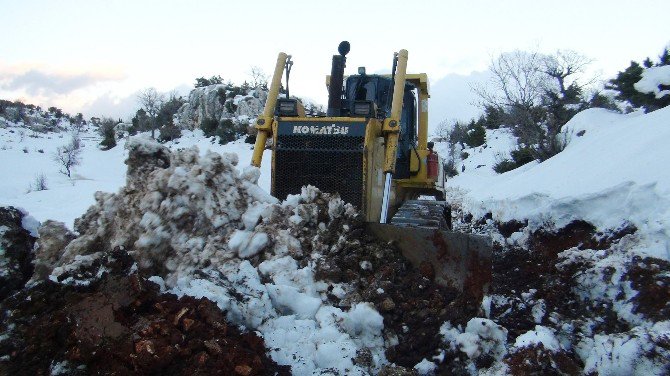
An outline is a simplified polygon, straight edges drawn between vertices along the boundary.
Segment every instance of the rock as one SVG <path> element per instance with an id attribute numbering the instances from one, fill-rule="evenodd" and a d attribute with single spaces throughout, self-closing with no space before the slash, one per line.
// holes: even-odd
<path id="1" fill-rule="evenodd" d="M 257 117 L 263 110 L 267 97 L 267 91 L 260 89 L 251 90 L 247 95 L 238 95 L 234 98 L 228 98 L 228 93 L 224 84 L 217 84 L 193 89 L 189 95 L 188 101 L 180 108 L 175 116 L 176 125 L 183 129 L 199 129 L 205 120 L 210 119 L 221 121 L 225 119 L 241 118 L 248 121 Z"/>
<path id="2" fill-rule="evenodd" d="M 246 365 L 239 365 L 235 367 L 235 373 L 244 376 L 246 376 L 250 375 L 253 369 L 250 366 Z"/>
<path id="3" fill-rule="evenodd" d="M 38 230 L 39 237 L 37 244 L 35 259 L 35 271 L 33 279 L 37 280 L 42 279 L 46 279 L 52 271 L 57 262 L 62 258 L 64 249 L 76 236 L 62 222 L 46 220 Z"/>
<path id="4" fill-rule="evenodd" d="M 25 214 L 13 207 L 2 207 L 0 210 L 0 302 L 17 290 L 23 287 L 33 274 L 33 267 L 32 262 L 34 258 L 33 246 L 35 239 L 22 225 Z"/>
<path id="5" fill-rule="evenodd" d="M 382 301 L 381 306 L 382 311 L 387 312 L 389 312 L 395 309 L 396 306 L 394 302 L 389 298 L 387 298 Z"/>

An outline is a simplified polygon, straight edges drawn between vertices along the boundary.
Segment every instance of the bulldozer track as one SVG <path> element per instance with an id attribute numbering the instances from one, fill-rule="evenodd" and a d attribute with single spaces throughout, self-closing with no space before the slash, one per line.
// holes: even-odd
<path id="1" fill-rule="evenodd" d="M 451 229 L 451 211 L 449 206 L 443 201 L 415 200 L 408 200 L 403 203 L 392 218 L 390 224 L 403 227 L 415 227 L 435 229 Z"/>

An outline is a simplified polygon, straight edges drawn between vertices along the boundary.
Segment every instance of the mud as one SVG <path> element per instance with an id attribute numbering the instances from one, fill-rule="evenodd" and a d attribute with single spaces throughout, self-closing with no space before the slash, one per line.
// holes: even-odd
<path id="1" fill-rule="evenodd" d="M 133 260 L 124 252 L 116 250 L 96 266 L 104 273 L 100 279 L 85 286 L 61 284 L 46 280 L 30 286 L 4 301 L 0 306 L 4 316 L 0 328 L 4 334 L 0 343 L 0 375 L 49 375 L 56 369 L 67 375 L 103 374 L 108 375 L 289 375 L 289 367 L 279 366 L 267 357 L 263 340 L 254 333 L 243 333 L 226 322 L 224 313 L 210 300 L 187 297 L 178 298 L 171 294 L 161 294 L 157 285 L 134 273 L 128 274 Z"/>

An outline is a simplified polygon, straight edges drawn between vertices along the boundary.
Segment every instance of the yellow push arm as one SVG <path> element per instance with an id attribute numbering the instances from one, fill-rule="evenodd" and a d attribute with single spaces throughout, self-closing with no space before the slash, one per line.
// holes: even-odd
<path id="1" fill-rule="evenodd" d="M 394 88 L 391 111 L 391 116 L 385 120 L 381 131 L 386 135 L 386 147 L 385 154 L 384 171 L 388 173 L 394 172 L 395 168 L 397 148 L 400 129 L 400 119 L 402 111 L 406 74 L 406 70 L 408 57 L 408 53 L 405 49 L 398 51 Z"/>
<path id="2" fill-rule="evenodd" d="M 257 119 L 255 127 L 258 131 L 255 144 L 251 163 L 253 166 L 260 167 L 265 146 L 267 139 L 272 135 L 272 124 L 274 120 L 274 112 L 281 84 L 281 81 L 288 56 L 287 54 L 280 52 L 278 56 L 271 83 L 263 114 Z"/>

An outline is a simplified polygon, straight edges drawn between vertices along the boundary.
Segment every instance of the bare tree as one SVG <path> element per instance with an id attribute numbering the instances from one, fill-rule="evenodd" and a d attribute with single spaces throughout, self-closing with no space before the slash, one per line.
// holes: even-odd
<path id="1" fill-rule="evenodd" d="M 568 89 L 571 85 L 575 85 L 581 89 L 595 82 L 596 78 L 584 79 L 585 68 L 592 63 L 591 59 L 575 51 L 569 50 L 558 50 L 555 54 L 546 56 L 543 58 L 541 70 L 543 73 L 552 78 L 555 84 L 558 85 L 557 90 L 562 96 L 566 95 Z"/>
<path id="2" fill-rule="evenodd" d="M 256 66 L 251 66 L 249 74 L 251 77 L 251 83 L 254 88 L 259 88 L 259 87 L 263 88 L 267 87 L 269 77 L 260 67 Z"/>
<path id="3" fill-rule="evenodd" d="M 152 87 L 142 90 L 138 95 L 138 99 L 141 106 L 144 110 L 148 116 L 150 121 L 151 137 L 155 139 L 155 130 L 160 126 L 157 123 L 157 117 L 162 105 L 165 100 L 165 96 Z"/>
<path id="4" fill-rule="evenodd" d="M 438 138 L 441 141 L 447 141 L 449 138 L 450 131 L 452 126 L 451 127 L 451 122 L 446 119 L 439 123 L 435 129 L 434 136 Z"/>
<path id="5" fill-rule="evenodd" d="M 487 105 L 497 108 L 508 108 L 529 109 L 540 103 L 541 98 L 549 84 L 547 77 L 541 70 L 545 57 L 537 52 L 516 51 L 504 53 L 491 61 L 489 68 L 493 76 L 487 85 L 476 85 L 471 88 L 480 98 L 480 103 L 483 107 Z"/>
<path id="6" fill-rule="evenodd" d="M 81 163 L 81 157 L 80 159 L 81 149 L 81 143 L 78 137 L 73 137 L 71 141 L 67 145 L 59 146 L 56 151 L 52 156 L 53 160 L 60 165 L 60 172 L 64 174 L 70 178 L 71 174 L 73 168 Z"/>
<path id="7" fill-rule="evenodd" d="M 502 54 L 491 61 L 489 68 L 492 74 L 489 84 L 472 87 L 473 91 L 479 96 L 481 107 L 498 110 L 502 115 L 502 119 L 506 125 L 510 126 L 522 147 L 531 147 L 537 159 L 544 160 L 561 151 L 565 146 L 565 141 L 557 138 L 563 125 L 579 110 L 584 87 L 595 80 L 584 80 L 585 71 L 591 60 L 573 51 L 559 50 L 555 54 L 546 55 L 535 52 L 516 51 Z"/>

